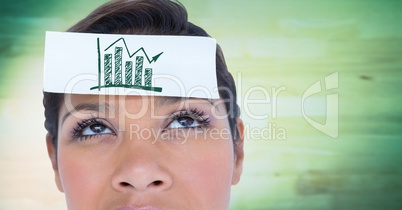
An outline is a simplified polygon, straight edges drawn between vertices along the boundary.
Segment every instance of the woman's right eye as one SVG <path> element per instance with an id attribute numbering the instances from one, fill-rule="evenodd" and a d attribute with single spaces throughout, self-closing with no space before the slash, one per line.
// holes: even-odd
<path id="1" fill-rule="evenodd" d="M 107 126 L 102 122 L 98 120 L 93 118 L 94 119 L 88 119 L 81 122 L 78 122 L 76 128 L 74 128 L 73 133 L 73 138 L 76 139 L 82 140 L 86 140 L 89 138 L 97 137 L 103 135 L 107 134 L 110 135 L 114 135 L 115 133 L 111 128 Z"/>
<path id="2" fill-rule="evenodd" d="M 84 129 L 83 128 L 82 135 L 85 136 L 97 135 L 106 134 L 111 134 L 113 133 L 109 128 L 102 124 L 94 124 L 90 125 Z"/>

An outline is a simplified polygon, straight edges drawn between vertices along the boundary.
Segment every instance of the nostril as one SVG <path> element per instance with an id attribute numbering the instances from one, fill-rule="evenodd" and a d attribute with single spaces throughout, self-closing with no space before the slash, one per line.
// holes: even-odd
<path id="1" fill-rule="evenodd" d="M 120 185 L 124 187 L 130 186 L 130 184 L 126 182 L 121 182 Z"/>
<path id="2" fill-rule="evenodd" d="M 159 180 L 157 180 L 153 182 L 153 185 L 157 186 L 162 185 L 163 182 Z"/>
<path id="3" fill-rule="evenodd" d="M 157 180 L 153 182 L 148 186 L 153 186 L 151 185 L 155 186 L 159 186 L 163 184 L 163 181 Z M 132 185 L 126 182 L 122 182 L 119 184 L 123 187 L 132 186 Z"/>

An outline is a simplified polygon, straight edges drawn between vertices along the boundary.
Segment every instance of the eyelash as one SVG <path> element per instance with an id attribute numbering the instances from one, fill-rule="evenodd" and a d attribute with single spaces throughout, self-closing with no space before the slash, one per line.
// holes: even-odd
<path id="1" fill-rule="evenodd" d="M 102 125 L 113 131 L 114 130 L 109 128 L 111 127 L 106 125 L 103 122 L 93 117 L 89 119 L 85 119 L 81 121 L 77 122 L 77 124 L 75 128 L 73 128 L 72 135 L 73 139 L 78 139 L 76 140 L 83 141 L 88 140 L 88 139 L 97 137 L 102 135 L 103 134 L 84 135 L 82 135 L 82 134 L 84 130 L 85 129 L 92 125 L 98 125 L 96 124 Z"/>
<path id="2" fill-rule="evenodd" d="M 181 128 L 179 129 L 191 129 L 203 127 L 208 127 L 210 123 L 210 118 L 208 117 L 203 117 L 205 116 L 205 112 L 196 108 L 192 109 L 179 111 L 171 114 L 169 122 L 166 127 L 176 120 L 183 117 L 189 117 L 197 121 L 200 125 L 200 126 L 193 127 L 189 127 Z M 169 129 L 167 128 L 163 129 L 165 130 Z"/>

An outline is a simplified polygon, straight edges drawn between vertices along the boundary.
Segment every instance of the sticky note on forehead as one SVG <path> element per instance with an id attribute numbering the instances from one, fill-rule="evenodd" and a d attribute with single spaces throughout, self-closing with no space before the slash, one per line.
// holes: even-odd
<path id="1" fill-rule="evenodd" d="M 75 94 L 127 95 L 190 97 L 201 98 L 219 98 L 217 86 L 215 58 L 216 48 L 216 41 L 208 37 L 182 36 L 127 35 L 99 34 L 60 32 L 46 32 L 44 76 L 44 92 Z"/>

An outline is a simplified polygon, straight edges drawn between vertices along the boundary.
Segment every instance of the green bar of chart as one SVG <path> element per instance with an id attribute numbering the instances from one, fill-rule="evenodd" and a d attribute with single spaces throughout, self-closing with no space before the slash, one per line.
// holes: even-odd
<path id="1" fill-rule="evenodd" d="M 144 86 L 149 87 L 153 86 L 152 85 L 152 68 L 147 68 L 145 69 L 144 80 Z"/>
<path id="2" fill-rule="evenodd" d="M 143 60 L 143 56 L 137 56 L 136 59 L 135 74 L 135 78 L 134 85 L 141 86 L 142 84 L 142 76 Z"/>
<path id="3" fill-rule="evenodd" d="M 112 85 L 112 54 L 105 54 L 104 57 L 104 69 L 105 75 L 104 77 L 105 85 Z"/>
<path id="4" fill-rule="evenodd" d="M 117 85 L 121 85 L 122 83 L 122 47 L 116 47 L 115 50 L 115 84 Z"/>
<path id="5" fill-rule="evenodd" d="M 125 84 L 127 85 L 131 85 L 132 83 L 132 69 L 133 65 L 132 61 L 126 61 L 125 66 Z"/>

